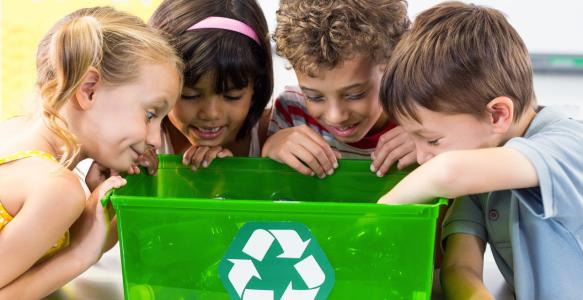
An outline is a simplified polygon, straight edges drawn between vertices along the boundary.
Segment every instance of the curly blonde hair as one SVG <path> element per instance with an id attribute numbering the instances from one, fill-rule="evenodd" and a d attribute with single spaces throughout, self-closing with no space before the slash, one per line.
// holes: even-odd
<path id="1" fill-rule="evenodd" d="M 326 0 L 282 0 L 277 15 L 277 25 L 273 38 L 276 43 L 276 53 L 287 59 L 295 70 L 313 76 L 319 70 L 323 68 L 334 68 L 343 61 L 351 58 L 357 54 L 363 54 L 371 58 L 373 63 L 386 63 L 399 39 L 408 30 L 410 23 L 407 13 L 407 4 L 405 0 L 348 0 L 340 1 Z"/>

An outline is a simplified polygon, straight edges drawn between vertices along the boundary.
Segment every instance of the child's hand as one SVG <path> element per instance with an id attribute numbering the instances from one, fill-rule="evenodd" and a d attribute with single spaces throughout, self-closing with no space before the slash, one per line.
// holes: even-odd
<path id="1" fill-rule="evenodd" d="M 201 167 L 205 168 L 209 166 L 215 158 L 233 157 L 233 155 L 231 151 L 227 149 L 220 146 L 209 147 L 205 146 L 192 146 L 186 150 L 183 156 L 183 165 L 191 165 L 192 170 L 195 171 Z"/>
<path id="2" fill-rule="evenodd" d="M 157 156 L 156 151 L 153 147 L 147 147 L 143 154 L 138 158 L 136 164 L 133 164 L 128 171 L 128 174 L 136 174 L 140 173 L 139 165 L 147 168 L 148 174 L 153 176 L 157 173 L 159 161 Z"/>
<path id="3" fill-rule="evenodd" d="M 341 157 L 340 153 L 332 149 L 328 143 L 317 133 L 306 125 L 303 125 L 294 127 L 283 129 L 270 136 L 264 145 L 261 156 L 270 158 L 281 163 L 285 163 L 302 174 L 311 176 L 316 175 L 321 178 L 331 175 L 338 166 L 337 160 Z"/>
<path id="4" fill-rule="evenodd" d="M 371 165 L 371 171 L 376 173 L 376 175 L 380 177 L 384 176 L 391 166 L 396 162 L 399 169 L 402 169 L 416 162 L 416 150 L 414 142 L 401 126 L 398 126 L 385 133 L 381 136 L 375 150 L 371 155 L 373 161 Z"/>
<path id="5" fill-rule="evenodd" d="M 114 170 L 101 166 L 98 162 L 93 161 L 89 169 L 85 178 L 85 182 L 91 193 L 102 183 L 108 178 L 112 176 L 117 176 L 120 174 Z"/>
<path id="6" fill-rule="evenodd" d="M 117 241 L 117 230 L 115 217 L 109 217 L 110 211 L 104 209 L 100 201 L 109 190 L 121 187 L 126 184 L 126 180 L 119 176 L 112 176 L 107 179 L 96 188 L 86 201 L 86 206 L 82 214 L 75 222 L 71 228 L 71 242 L 70 247 L 87 265 L 91 265 L 97 262 L 103 253 L 113 247 Z"/>

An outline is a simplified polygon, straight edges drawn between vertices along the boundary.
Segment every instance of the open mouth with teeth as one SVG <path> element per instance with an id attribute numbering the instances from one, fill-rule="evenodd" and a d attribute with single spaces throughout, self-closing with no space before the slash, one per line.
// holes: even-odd
<path id="1" fill-rule="evenodd" d="M 328 126 L 328 127 L 332 134 L 338 137 L 342 137 L 343 138 L 348 137 L 354 134 L 358 128 L 359 123 L 357 123 L 347 126 L 340 126 L 342 127 L 336 126 Z"/>
<path id="2" fill-rule="evenodd" d="M 221 135 L 223 133 L 225 126 L 213 127 L 205 127 L 189 126 L 189 129 L 194 132 L 196 136 L 200 137 L 202 139 L 214 139 Z"/>

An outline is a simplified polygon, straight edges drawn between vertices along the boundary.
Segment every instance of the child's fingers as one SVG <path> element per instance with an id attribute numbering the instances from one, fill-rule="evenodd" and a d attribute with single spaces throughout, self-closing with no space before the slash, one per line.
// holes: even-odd
<path id="1" fill-rule="evenodd" d="M 380 170 L 382 166 L 389 162 L 389 167 L 401 157 L 395 157 L 393 152 L 404 144 L 409 138 L 405 133 L 397 135 L 390 135 L 394 137 L 389 140 L 385 139 L 385 140 L 381 145 L 380 141 L 375 150 L 371 155 L 373 161 L 371 167 L 371 171 L 376 172 Z"/>
<path id="2" fill-rule="evenodd" d="M 323 154 L 320 156 L 325 156 L 331 162 L 331 166 L 335 169 L 338 165 L 337 160 L 338 159 L 336 154 L 328 143 L 324 139 L 322 136 L 307 126 L 302 126 L 301 129 L 314 143 L 318 144 L 323 151 Z M 329 170 L 331 168 L 326 167 L 326 170 Z"/>
<path id="3" fill-rule="evenodd" d="M 218 158 L 233 157 L 233 153 L 228 149 L 222 149 L 217 155 Z"/>
<path id="4" fill-rule="evenodd" d="M 332 148 L 332 150 L 337 160 L 342 158 L 342 156 L 341 152 L 334 148 Z"/>
<path id="5" fill-rule="evenodd" d="M 400 126 L 396 126 L 398 127 L 393 128 L 387 132 L 382 135 L 379 139 L 377 146 L 378 147 L 382 146 L 383 145 L 387 142 L 392 140 L 398 136 L 403 134 L 404 133 L 405 133 L 404 129 Z"/>
<path id="6" fill-rule="evenodd" d="M 131 164 L 127 171 L 128 174 L 131 175 L 138 174 L 140 173 L 140 169 L 138 165 L 134 164 Z"/>
<path id="7" fill-rule="evenodd" d="M 183 155 L 183 158 L 182 163 L 185 165 L 190 165 L 193 157 L 195 153 L 198 148 L 197 146 L 191 146 L 191 147 L 187 149 Z"/>
<path id="8" fill-rule="evenodd" d="M 375 174 L 380 177 L 385 175 L 386 173 L 393 164 L 406 156 L 412 152 L 415 152 L 415 147 L 409 143 L 405 143 L 395 149 L 390 153 L 388 155 L 379 168 Z"/>
<path id="9" fill-rule="evenodd" d="M 301 145 L 303 148 L 311 154 L 307 157 L 301 157 L 301 160 L 308 164 L 312 169 L 320 178 L 324 178 L 328 175 L 333 175 L 334 170 L 337 166 L 337 162 L 334 160 L 330 160 L 328 155 L 325 154 L 326 150 L 322 148 L 319 144 L 310 143 L 306 143 Z M 309 161 L 305 161 L 304 159 L 309 159 Z"/>
<path id="10" fill-rule="evenodd" d="M 144 165 L 147 169 L 148 170 L 148 174 L 153 175 L 155 175 L 157 171 L 159 162 L 158 163 L 158 158 L 155 151 L 153 147 L 148 147 L 144 153 L 143 155 Z"/>
<path id="11" fill-rule="evenodd" d="M 119 188 L 126 184 L 127 181 L 123 178 L 119 176 L 112 176 L 107 179 L 102 183 L 100 185 L 97 189 L 96 191 L 97 195 L 97 200 L 99 200 L 103 198 L 107 192 L 108 192 L 112 189 L 117 188 Z"/>
<path id="12" fill-rule="evenodd" d="M 314 172 L 309 168 L 304 165 L 298 158 L 293 155 L 289 154 L 290 155 L 285 155 L 281 157 L 281 161 L 292 168 L 301 173 L 307 176 L 313 176 Z"/>
<path id="13" fill-rule="evenodd" d="M 311 154 L 309 156 L 298 147 L 290 148 L 291 149 L 296 149 L 297 153 L 293 153 L 297 156 L 305 163 L 321 178 L 322 178 L 333 173 L 335 168 L 338 166 L 336 156 L 332 149 L 322 138 L 309 128 L 304 126 L 300 134 L 291 142 L 302 147 Z"/>
<path id="14" fill-rule="evenodd" d="M 404 157 L 399 160 L 397 166 L 400 170 L 405 168 L 417 162 L 417 157 L 415 149 Z"/>
<path id="15" fill-rule="evenodd" d="M 289 151 L 292 155 L 296 157 L 302 162 L 306 165 L 320 178 L 324 178 L 327 174 L 327 170 L 323 168 L 323 167 L 318 159 L 314 154 L 311 149 L 305 147 L 299 144 L 290 147 Z"/>
<path id="16" fill-rule="evenodd" d="M 193 170 L 200 168 L 204 160 L 206 153 L 211 149 L 208 147 L 204 146 L 202 147 L 198 147 L 198 148 L 193 156 L 191 161 L 191 165 L 193 168 Z"/>
<path id="17" fill-rule="evenodd" d="M 209 149 L 206 153 L 204 157 L 201 165 L 203 168 L 207 168 L 217 156 L 223 149 L 223 148 L 219 146 L 220 147 L 213 147 Z"/>

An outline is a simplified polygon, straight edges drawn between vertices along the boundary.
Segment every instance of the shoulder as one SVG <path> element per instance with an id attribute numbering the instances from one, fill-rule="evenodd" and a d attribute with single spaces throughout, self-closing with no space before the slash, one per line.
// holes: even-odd
<path id="1" fill-rule="evenodd" d="M 27 178 L 27 186 L 25 206 L 31 205 L 43 208 L 46 213 L 55 212 L 62 216 L 77 217 L 85 206 L 86 195 L 77 175 L 55 162 L 39 158 L 31 158 L 23 161 L 20 167 L 24 170 L 29 170 L 30 174 Z"/>
<path id="2" fill-rule="evenodd" d="M 305 107 L 303 95 L 299 87 L 295 86 L 286 86 L 285 90 L 279 94 L 275 101 L 275 107 L 276 111 L 281 109 L 286 110 L 290 107 L 294 107 L 303 108 Z"/>
<path id="3" fill-rule="evenodd" d="M 510 139 L 505 145 L 505 147 L 514 148 L 530 158 L 543 157 L 553 157 L 556 159 L 573 159 L 579 161 L 583 168 L 583 151 L 580 151 L 583 143 L 583 121 L 578 120 L 571 118 L 557 110 L 548 107 L 539 112 L 532 122 L 524 136 Z"/>

